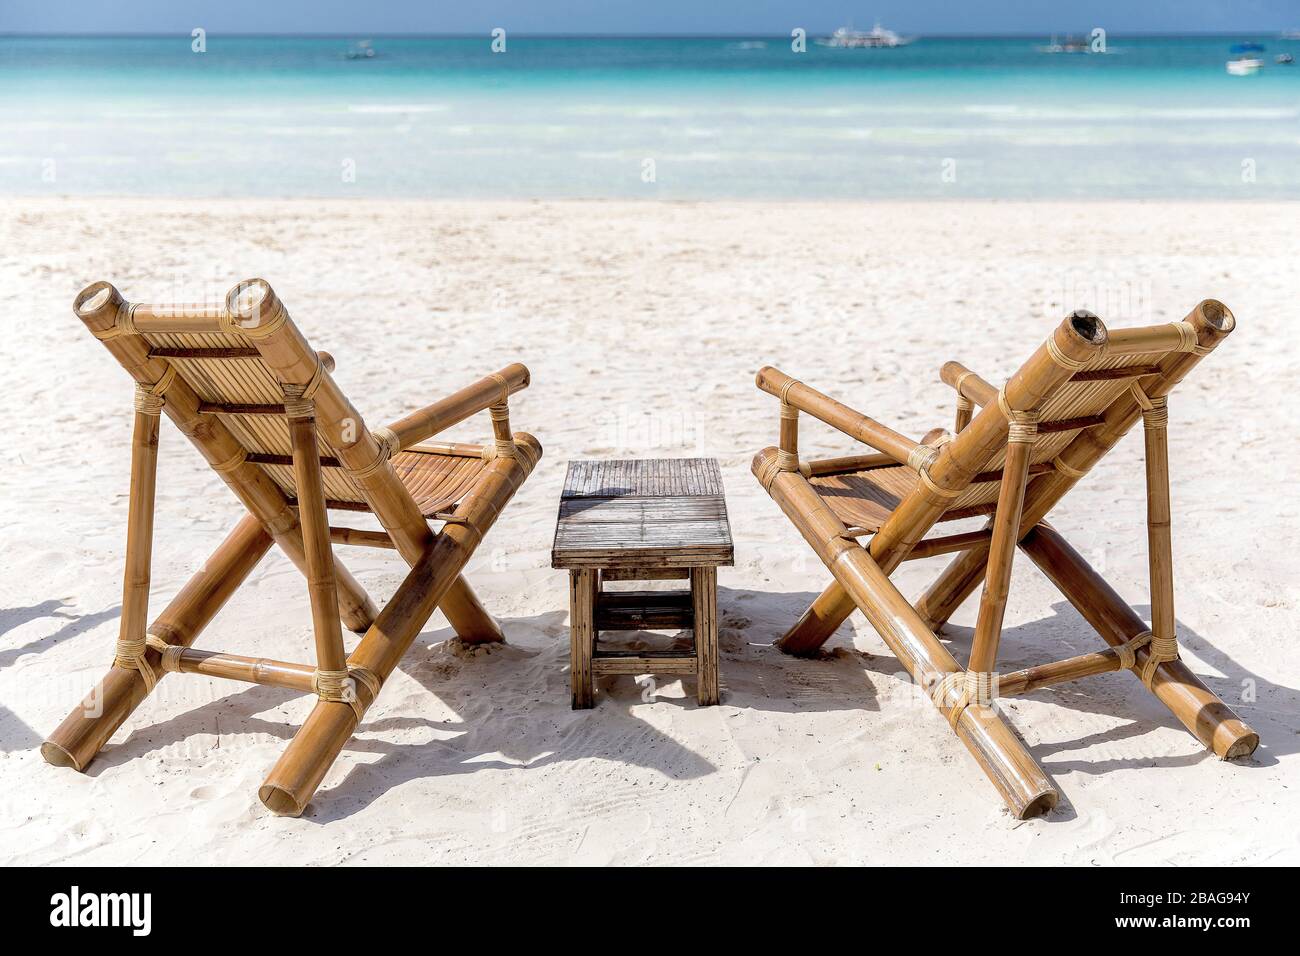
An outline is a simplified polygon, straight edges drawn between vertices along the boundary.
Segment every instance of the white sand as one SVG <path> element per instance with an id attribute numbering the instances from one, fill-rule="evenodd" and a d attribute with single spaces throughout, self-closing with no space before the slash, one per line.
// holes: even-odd
<path id="1" fill-rule="evenodd" d="M 512 204 L 9 200 L 0 202 L 1 355 L 9 398 L 0 518 L 0 863 L 186 863 L 517 862 L 534 863 L 1298 863 L 1300 521 L 1293 491 L 1300 457 L 1300 352 L 1296 320 L 1298 206 L 1205 204 Z M 90 280 L 111 279 L 133 300 L 218 297 L 239 277 L 266 276 L 315 345 L 339 356 L 338 379 L 373 423 L 381 423 L 517 358 L 532 367 L 534 386 L 516 401 L 515 424 L 540 436 L 547 455 L 466 572 L 508 634 L 509 646 L 466 653 L 438 614 L 430 621 L 302 819 L 274 818 L 257 803 L 256 789 L 311 704 L 281 691 L 190 676 L 167 678 L 84 776 L 45 765 L 36 749 L 108 663 L 117 626 L 129 466 L 130 382 L 69 311 L 74 294 Z M 1011 702 L 1007 714 L 1064 794 L 1056 812 L 1025 824 L 1012 819 L 979 769 L 859 614 L 833 638 L 825 661 L 791 660 L 769 646 L 828 579 L 825 571 L 749 473 L 750 456 L 776 439 L 776 404 L 752 385 L 756 368 L 772 362 L 912 435 L 951 421 L 953 397 L 936 377 L 942 360 L 957 357 L 993 380 L 1005 376 L 1071 307 L 1091 306 L 1114 326 L 1179 319 L 1202 297 L 1219 296 L 1237 313 L 1239 330 L 1170 401 L 1178 615 L 1185 658 L 1262 736 L 1254 759 L 1228 765 L 1212 758 L 1131 675 L 1105 675 Z M 691 683 L 665 682 L 653 703 L 631 679 L 603 680 L 594 711 L 568 709 L 566 578 L 549 568 L 549 544 L 566 459 L 587 456 L 699 454 L 721 459 L 737 547 L 736 568 L 721 571 L 723 705 L 697 709 Z M 1131 434 L 1057 514 L 1057 524 L 1143 613 L 1147 601 L 1140 438 Z M 168 422 L 163 427 L 152 609 L 158 610 L 220 540 L 241 509 Z M 199 641 L 199 646 L 307 661 L 311 638 L 304 582 L 285 558 L 270 556 Z M 1045 579 L 1020 560 L 1002 644 L 1005 669 L 1085 652 L 1101 643 Z M 344 560 L 381 601 L 405 572 L 392 553 L 347 549 Z M 911 596 L 943 565 L 941 559 L 907 564 L 896 578 Z M 804 427 L 809 454 L 851 449 L 826 428 Z M 965 655 L 975 602 L 961 609 L 947 635 Z M 481 441 L 485 417 L 454 434 Z"/>

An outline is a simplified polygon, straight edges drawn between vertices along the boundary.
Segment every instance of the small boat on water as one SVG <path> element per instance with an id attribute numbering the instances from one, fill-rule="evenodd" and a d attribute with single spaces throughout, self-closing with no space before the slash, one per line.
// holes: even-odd
<path id="1" fill-rule="evenodd" d="M 903 37 L 892 31 L 884 28 L 877 22 L 871 31 L 857 31 L 851 27 L 840 27 L 829 37 L 819 38 L 814 41 L 819 45 L 836 48 L 850 48 L 854 49 L 867 48 L 895 48 L 907 45 L 915 40 L 915 37 Z"/>
<path id="2" fill-rule="evenodd" d="M 1054 33 L 1049 44 L 1038 48 L 1040 52 L 1050 54 L 1087 54 L 1093 52 L 1091 45 L 1088 40 L 1068 36 L 1063 44 L 1058 41 L 1057 37 Z"/>
<path id="3" fill-rule="evenodd" d="M 352 60 L 370 59 L 376 57 L 376 52 L 373 48 L 370 40 L 362 40 L 355 44 L 353 48 L 347 51 L 345 55 L 347 59 Z"/>
<path id="4" fill-rule="evenodd" d="M 1293 55 L 1288 53 L 1280 53 L 1275 56 L 1275 62 L 1284 65 L 1291 64 L 1295 61 Z"/>
<path id="5" fill-rule="evenodd" d="M 1264 47 L 1258 43 L 1249 42 L 1234 45 L 1229 51 L 1237 56 L 1226 63 L 1227 72 L 1233 76 L 1246 76 L 1258 73 L 1264 64 L 1263 58 L 1258 55 L 1264 53 Z"/>

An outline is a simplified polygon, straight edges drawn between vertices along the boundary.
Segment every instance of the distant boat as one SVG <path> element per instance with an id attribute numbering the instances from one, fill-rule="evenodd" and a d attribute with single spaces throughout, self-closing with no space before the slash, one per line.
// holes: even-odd
<path id="1" fill-rule="evenodd" d="M 1257 55 L 1264 52 L 1264 47 L 1258 43 L 1248 42 L 1233 45 L 1229 51 L 1236 55 L 1235 59 L 1229 60 L 1226 64 L 1226 68 L 1229 75 L 1238 76 L 1252 75 L 1259 72 L 1264 63 L 1263 59 Z"/>
<path id="2" fill-rule="evenodd" d="M 1275 59 L 1276 63 L 1285 65 L 1294 63 L 1294 58 L 1292 54 L 1286 53 L 1276 54 Z"/>
<path id="3" fill-rule="evenodd" d="M 916 37 L 903 37 L 892 31 L 884 28 L 877 22 L 871 31 L 858 31 L 850 27 L 839 27 L 830 37 L 818 38 L 815 42 L 819 45 L 836 48 L 897 48 L 913 42 Z"/>
<path id="4" fill-rule="evenodd" d="M 371 41 L 367 40 L 361 40 L 353 48 L 346 52 L 345 57 L 350 60 L 357 60 L 375 58 L 376 52 L 371 45 Z"/>
<path id="5" fill-rule="evenodd" d="M 1038 48 L 1040 52 L 1050 54 L 1087 54 L 1093 52 L 1090 43 L 1086 40 L 1068 36 L 1063 44 L 1058 41 L 1057 37 L 1054 33 L 1049 44 Z"/>

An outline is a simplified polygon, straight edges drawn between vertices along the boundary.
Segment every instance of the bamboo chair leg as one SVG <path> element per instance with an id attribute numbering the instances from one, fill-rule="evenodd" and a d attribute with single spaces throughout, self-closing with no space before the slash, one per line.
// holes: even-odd
<path id="1" fill-rule="evenodd" d="M 1021 539 L 1021 548 L 1110 646 L 1118 646 L 1148 630 L 1141 618 L 1054 529 L 1040 523 Z M 1196 677 L 1181 660 L 1162 662 L 1154 673 L 1150 690 L 1203 744 L 1221 758 L 1230 759 L 1249 755 L 1258 747 L 1259 736 Z M 1140 676 L 1150 656 L 1149 647 L 1140 647 L 1135 652 L 1132 670 Z"/>
<path id="2" fill-rule="evenodd" d="M 931 698 L 950 721 L 950 725 L 980 765 L 1013 813 L 1022 819 L 1044 812 L 1057 804 L 1060 795 L 1044 772 L 997 713 L 977 700 L 964 705 L 950 679 L 961 674 L 961 668 L 892 583 L 884 571 L 859 545 L 843 538 L 844 524 L 832 514 L 809 483 L 797 472 L 782 472 L 773 479 L 768 492 L 782 508 L 907 670 L 924 687 L 936 687 L 936 694 Z"/>
<path id="3" fill-rule="evenodd" d="M 476 644 L 505 642 L 504 634 L 497 622 L 481 603 L 478 597 L 462 575 L 458 575 L 439 604 L 450 625 L 463 643 Z"/>
<path id="4" fill-rule="evenodd" d="M 833 580 L 785 634 L 776 642 L 776 646 L 785 653 L 798 656 L 814 655 L 844 622 L 856 607 L 853 601 L 838 581 Z"/>
<path id="5" fill-rule="evenodd" d="M 170 644 L 189 647 L 270 548 L 273 540 L 259 521 L 251 515 L 244 517 L 204 565 L 181 590 L 148 629 L 150 634 Z M 41 754 L 48 763 L 84 771 L 92 759 L 149 694 L 145 681 L 137 670 L 113 667 L 41 746 Z M 160 659 L 157 651 L 150 648 L 148 660 L 162 678 L 166 672 L 158 670 Z"/>
<path id="6" fill-rule="evenodd" d="M 436 535 L 349 658 L 350 670 L 367 678 L 356 682 L 356 704 L 320 699 L 259 790 L 259 798 L 273 813 L 296 816 L 302 813 L 359 722 L 359 716 L 371 703 L 499 514 L 532 469 L 542 451 L 531 438 L 528 455 L 494 460 L 477 488 L 462 503 L 456 512 L 460 521 L 448 524 Z"/>
<path id="7" fill-rule="evenodd" d="M 1147 519 L 1152 630 L 1150 649 L 1161 660 L 1177 656 L 1176 630 L 1172 562 L 1171 518 L 1167 434 L 1167 398 L 1145 401 L 1149 408 L 1144 409 L 1145 458 L 1147 491 Z M 1143 676 L 1145 680 L 1158 662 L 1149 665 Z"/>
<path id="8" fill-rule="evenodd" d="M 938 631 L 958 608 L 976 589 L 984 577 L 989 555 L 989 544 L 979 544 L 955 557 L 935 581 L 929 586 L 916 603 L 915 608 L 932 631 Z"/>
<path id="9" fill-rule="evenodd" d="M 968 664 L 968 671 L 978 674 L 990 674 L 994 671 L 1019 533 L 1029 461 L 1036 434 L 1036 425 L 1032 419 L 1012 422 L 1006 453 L 997 508 L 992 522 L 990 548 L 986 577 Z"/>
<path id="10" fill-rule="evenodd" d="M 304 544 L 315 644 L 317 675 L 323 681 L 341 682 L 347 678 L 347 665 L 337 608 L 335 570 L 317 441 L 315 416 L 312 402 L 301 398 L 302 387 L 285 386 L 285 406 L 289 425 L 295 483 L 299 497 L 298 509 Z M 327 693 L 326 685 L 322 684 L 321 694 Z"/>
<path id="11" fill-rule="evenodd" d="M 160 419 L 162 402 L 147 386 L 138 385 L 133 429 L 131 483 L 129 493 L 128 526 L 121 615 L 114 666 L 130 669 L 151 668 L 146 658 L 146 631 L 151 573 L 153 532 Z"/>

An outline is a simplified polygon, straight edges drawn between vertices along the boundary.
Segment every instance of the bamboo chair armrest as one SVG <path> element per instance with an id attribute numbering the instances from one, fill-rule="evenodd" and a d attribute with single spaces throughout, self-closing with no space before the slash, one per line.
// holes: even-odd
<path id="1" fill-rule="evenodd" d="M 913 466 L 909 459 L 921 444 L 864 415 L 770 366 L 766 366 L 757 373 L 756 382 L 760 389 L 782 399 L 786 403 L 905 465 Z"/>
<path id="2" fill-rule="evenodd" d="M 977 374 L 956 361 L 949 361 L 942 366 L 940 374 L 941 380 L 955 389 L 959 395 L 969 400 L 978 406 L 983 407 L 996 402 L 998 389 Z"/>
<path id="3" fill-rule="evenodd" d="M 393 451 L 403 450 L 431 438 L 440 432 L 492 406 L 506 404 L 509 395 L 528 387 L 531 374 L 523 364 L 515 363 L 405 417 L 387 427 L 395 434 L 398 445 Z"/>

